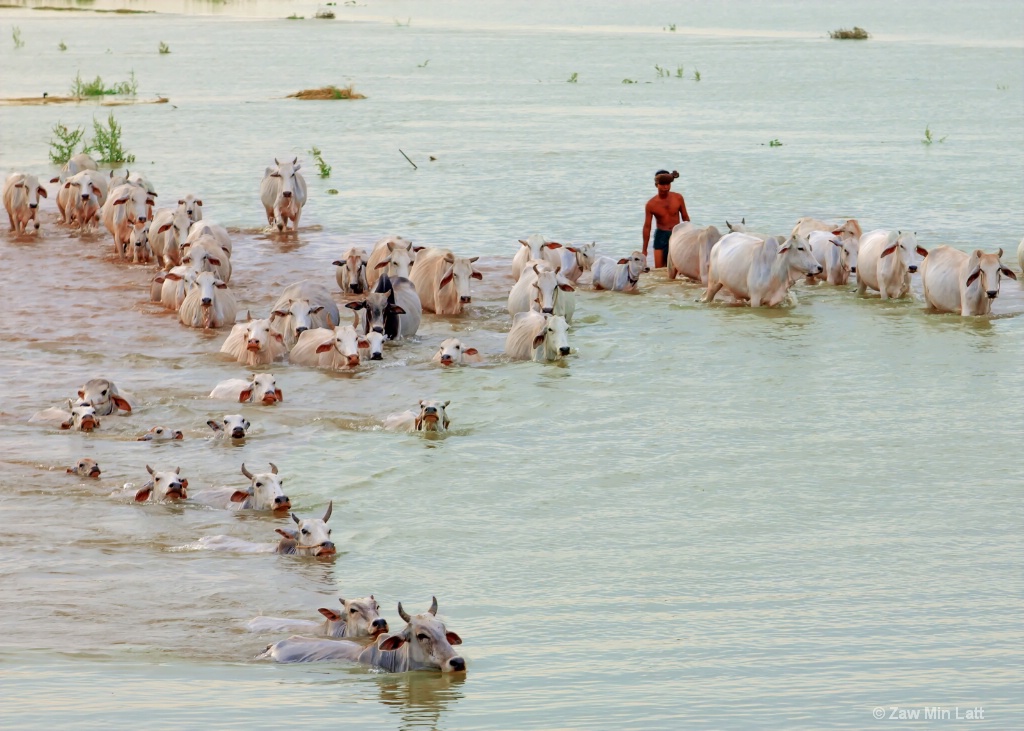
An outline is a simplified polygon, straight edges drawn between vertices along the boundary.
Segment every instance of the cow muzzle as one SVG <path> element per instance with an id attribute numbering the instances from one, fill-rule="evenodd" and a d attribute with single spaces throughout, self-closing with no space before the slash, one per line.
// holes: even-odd
<path id="1" fill-rule="evenodd" d="M 246 434 L 244 429 L 240 427 L 234 427 L 231 432 L 231 439 L 240 439 L 245 438 Z"/>
<path id="2" fill-rule="evenodd" d="M 462 304 L 466 304 L 471 303 L 472 299 L 471 296 L 460 296 L 460 301 Z"/>
<path id="3" fill-rule="evenodd" d="M 559 348 L 559 354 L 563 356 L 569 355 L 570 353 L 570 348 L 566 346 Z"/>
<path id="4" fill-rule="evenodd" d="M 36 203 L 32 203 L 34 204 L 29 204 L 29 208 L 32 209 L 36 209 L 38 208 L 38 204 Z"/>
<path id="5" fill-rule="evenodd" d="M 918 269 L 918 265 L 912 265 L 908 267 L 910 273 L 916 273 Z"/>
<path id="6" fill-rule="evenodd" d="M 207 308 L 209 308 L 212 304 L 212 299 L 210 298 L 202 298 L 201 303 L 202 307 Z"/>
<path id="7" fill-rule="evenodd" d="M 336 554 L 336 549 L 333 542 L 327 541 L 316 547 L 315 555 L 320 556 Z"/>
<path id="8" fill-rule="evenodd" d="M 347 357 L 347 362 L 348 366 L 353 367 L 360 365 L 360 360 L 358 355 L 351 355 Z"/>
<path id="9" fill-rule="evenodd" d="M 166 492 L 166 498 L 176 500 L 187 499 L 187 494 L 184 485 L 180 483 L 176 483 L 169 486 Z"/>
<path id="10" fill-rule="evenodd" d="M 96 419 L 90 416 L 82 417 L 81 424 L 81 429 L 88 432 L 91 431 L 97 427 Z"/>
<path id="11" fill-rule="evenodd" d="M 994 299 L 998 296 L 998 291 L 996 290 L 989 290 L 985 292 L 987 293 L 986 294 L 989 299 Z"/>
<path id="12" fill-rule="evenodd" d="M 349 285 L 350 291 L 355 294 L 363 294 L 363 288 L 362 284 L 358 283 L 353 283 Z"/>
<path id="13" fill-rule="evenodd" d="M 452 356 L 446 354 L 441 356 L 440 361 L 441 365 L 449 366 L 454 364 L 454 360 Z"/>
<path id="14" fill-rule="evenodd" d="M 296 335 L 300 335 L 308 330 L 308 328 L 301 326 L 296 328 Z"/>
<path id="15" fill-rule="evenodd" d="M 262 403 L 265 405 L 270 405 L 277 402 L 279 400 L 277 394 L 273 391 L 269 391 L 263 396 Z"/>
<path id="16" fill-rule="evenodd" d="M 292 192 L 290 191 L 284 191 L 282 194 L 284 198 L 291 198 L 292 196 Z"/>
<path id="17" fill-rule="evenodd" d="M 854 274 L 856 274 L 857 270 L 856 266 L 852 266 L 851 268 L 850 266 L 850 272 Z"/>
<path id="18" fill-rule="evenodd" d="M 291 506 L 290 499 L 286 496 L 277 496 L 274 500 L 274 505 L 273 509 L 275 512 L 279 511 L 290 510 Z"/>
<path id="19" fill-rule="evenodd" d="M 542 313 L 545 314 L 553 314 L 553 307 L 545 307 L 547 308 L 542 308 Z"/>
<path id="20" fill-rule="evenodd" d="M 376 353 L 372 353 L 370 359 L 376 361 L 378 361 L 383 360 L 382 353 L 378 352 L 374 352 Z"/>
<path id="21" fill-rule="evenodd" d="M 94 466 L 89 470 L 88 476 L 92 478 L 99 478 L 101 474 L 100 468 L 98 466 Z"/>
<path id="22" fill-rule="evenodd" d="M 387 621 L 382 618 L 377 618 L 370 624 L 370 636 L 375 638 L 380 635 L 389 631 L 389 627 Z"/>
<path id="23" fill-rule="evenodd" d="M 456 656 L 449 659 L 442 668 L 442 671 L 453 672 L 466 672 L 466 664 L 463 658 Z"/>
<path id="24" fill-rule="evenodd" d="M 261 344 L 259 340 L 249 339 L 247 345 L 247 351 L 258 352 L 261 348 Z"/>
<path id="25" fill-rule="evenodd" d="M 90 196 L 88 195 L 90 194 L 82 194 L 81 199 L 84 201 L 88 201 Z"/>

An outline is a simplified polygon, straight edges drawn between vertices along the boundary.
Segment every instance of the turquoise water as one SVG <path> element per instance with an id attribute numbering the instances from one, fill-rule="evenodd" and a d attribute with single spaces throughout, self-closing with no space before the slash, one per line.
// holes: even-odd
<path id="1" fill-rule="evenodd" d="M 561 366 L 503 361 L 510 259 L 527 234 L 598 243 L 599 251 L 620 256 L 637 247 L 654 169 L 679 169 L 689 211 L 700 225 L 744 218 L 757 230 L 787 231 L 799 216 L 857 217 L 865 228 L 914 229 L 924 247 L 1001 248 L 1014 270 L 1024 194 L 1024 12 L 1014 3 L 645 3 L 503 4 L 382 2 L 336 9 L 335 21 L 312 20 L 314 3 L 151 3 L 161 14 L 135 16 L 0 9 L 0 97 L 63 93 L 76 73 L 117 82 L 135 70 L 141 99 L 163 94 L 171 103 L 113 108 L 129 148 L 166 203 L 192 191 L 235 236 L 233 287 L 244 309 L 263 316 L 284 285 L 308 276 L 334 287 L 333 258 L 390 232 L 483 258 L 473 304 L 464 318 L 426 318 L 417 341 L 392 348 L 383 364 L 348 375 L 275 364 L 286 402 L 269 410 L 205 400 L 215 382 L 245 373 L 215 354 L 225 334 L 190 331 L 148 301 L 149 269 L 110 262 L 108 236 L 70 236 L 56 225 L 52 192 L 39 241 L 0 235 L 0 289 L 9 310 L 0 327 L 5 378 L 0 462 L 3 725 L 13 727 L 357 726 L 363 728 L 858 728 L 896 724 L 872 719 L 873 708 L 981 707 L 994 728 L 1021 726 L 1021 467 L 1021 286 L 1007 280 L 989 320 L 927 314 L 920 301 L 883 302 L 845 288 L 799 287 L 796 307 L 767 311 L 697 303 L 699 287 L 645 276 L 638 297 L 580 289 L 570 358 Z M 372 592 L 395 627 L 397 602 L 421 612 L 436 594 L 448 625 L 465 639 L 466 677 L 386 676 L 342 665 L 272 666 L 251 659 L 278 636 L 248 634 L 242 624 L 257 613 L 315 619 L 315 608 Z M 132 505 L 129 496 L 153 467 L 181 467 L 193 487 L 243 485 L 239 464 L 278 464 L 299 516 L 319 515 L 330 498 L 339 557 L 330 562 L 176 549 L 213 534 L 270 542 L 280 521 L 186 506 Z M 46 146 L 55 121 L 87 126 L 104 107 L 0 105 L 0 174 L 21 169 L 51 178 Z M 103 374 L 132 395 L 134 415 L 107 418 L 92 436 L 30 426 L 27 418 Z M 265 165 L 286 154 L 304 159 L 311 196 L 295 241 L 265 235 L 257 188 Z M 452 434 L 438 441 L 381 432 L 384 415 L 433 397 L 451 399 Z M 440 340 L 455 333 L 488 356 L 484 365 L 442 372 L 427 362 Z M 241 410 L 255 427 L 242 447 L 207 442 L 206 419 Z M 298 89 L 351 82 L 366 100 L 330 103 L 283 100 Z M 156 446 L 133 440 L 156 423 L 186 431 L 183 442 Z M 100 483 L 81 484 L 63 468 L 88 454 L 104 469 Z M 828 41 L 827 30 L 858 24 L 875 35 L 865 43 Z M 307 150 L 317 144 L 334 172 L 317 179 Z M 26 47 L 8 42 L 17 25 Z"/>

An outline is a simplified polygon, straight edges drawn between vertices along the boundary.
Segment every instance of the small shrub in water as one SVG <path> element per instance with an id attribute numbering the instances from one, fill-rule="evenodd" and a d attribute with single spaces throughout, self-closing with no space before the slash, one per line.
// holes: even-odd
<path id="1" fill-rule="evenodd" d="M 840 29 L 829 32 L 830 39 L 849 39 L 862 40 L 867 39 L 871 36 L 867 31 L 859 27 L 855 26 L 851 29 Z"/>
<path id="2" fill-rule="evenodd" d="M 84 128 L 80 127 L 70 129 L 62 123 L 58 121 L 51 130 L 54 136 L 49 143 L 49 158 L 54 164 L 62 165 L 76 154 L 78 146 L 84 135 Z"/>
<path id="3" fill-rule="evenodd" d="M 335 15 L 334 11 L 327 8 L 318 8 L 315 15 L 315 19 L 334 19 Z M 328 5 L 334 5 L 332 3 Z"/>
<path id="4" fill-rule="evenodd" d="M 656 64 L 654 67 L 656 71 L 658 78 L 665 77 L 669 76 L 669 73 L 668 69 L 662 67 Z"/>
<path id="5" fill-rule="evenodd" d="M 701 74 L 699 70 L 695 70 L 694 73 L 693 80 L 697 82 L 701 81 Z"/>
<path id="6" fill-rule="evenodd" d="M 780 147 L 784 144 L 777 138 L 776 138 L 769 141 L 768 146 L 773 147 Z"/>
<path id="7" fill-rule="evenodd" d="M 422 64 L 417 64 L 418 69 L 419 68 L 425 68 L 429 63 L 430 59 L 426 59 Z"/>
<path id="8" fill-rule="evenodd" d="M 304 19 L 304 16 L 299 15 L 295 13 L 291 15 L 286 17 L 286 19 L 287 19 L 293 20 Z"/>
<path id="9" fill-rule="evenodd" d="M 319 177 L 324 179 L 329 178 L 332 170 L 331 166 L 326 163 L 322 156 L 321 150 L 318 147 L 314 146 L 307 152 L 313 157 L 314 161 L 318 168 Z"/>
<path id="10" fill-rule="evenodd" d="M 135 162 L 135 156 L 126 152 L 122 146 L 121 139 L 122 129 L 115 119 L 114 114 L 110 113 L 106 126 L 95 118 L 93 120 L 94 132 L 94 138 L 84 151 L 97 153 L 99 157 L 99 162 L 110 163 L 131 163 Z"/>
<path id="11" fill-rule="evenodd" d="M 63 52 L 67 50 L 67 46 L 63 40 L 58 45 L 59 50 Z"/>
<path id="12" fill-rule="evenodd" d="M 628 78 L 624 78 L 621 83 L 624 84 L 636 84 L 637 82 L 638 81 L 634 80 Z"/>
<path id="13" fill-rule="evenodd" d="M 567 80 L 567 83 L 577 83 L 578 81 L 578 74 L 577 72 L 573 72 Z"/>
<path id="14" fill-rule="evenodd" d="M 675 32 L 676 30 L 676 24 L 671 24 L 664 28 L 664 29 L 671 32 Z"/>
<path id="15" fill-rule="evenodd" d="M 930 145 L 936 142 L 940 143 L 945 142 L 946 136 L 937 139 L 933 137 L 933 136 L 930 130 L 930 126 L 926 125 L 926 129 L 924 134 L 924 138 L 922 141 L 923 144 Z"/>
<path id="16" fill-rule="evenodd" d="M 12 32 L 12 36 L 14 44 L 15 49 L 20 49 L 25 45 L 22 39 L 21 30 L 19 26 L 14 26 Z"/>
<path id="17" fill-rule="evenodd" d="M 106 87 L 102 79 L 99 75 L 92 81 L 86 81 L 81 78 L 80 73 L 76 75 L 71 87 L 71 95 L 80 98 L 110 95 L 127 95 L 132 96 L 136 95 L 138 83 L 133 70 L 131 71 L 129 79 L 123 82 L 117 83 L 110 87 Z"/>
<path id="18" fill-rule="evenodd" d="M 684 74 L 684 66 L 682 65 L 678 65 L 676 71 L 676 77 L 679 78 L 683 78 Z"/>
<path id="19" fill-rule="evenodd" d="M 171 52 L 168 44 L 162 41 L 161 41 L 158 48 L 159 54 L 163 55 L 168 54 Z"/>

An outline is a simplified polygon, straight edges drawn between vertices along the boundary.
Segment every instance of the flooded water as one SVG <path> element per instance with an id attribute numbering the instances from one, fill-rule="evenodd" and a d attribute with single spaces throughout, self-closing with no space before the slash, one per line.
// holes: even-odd
<path id="1" fill-rule="evenodd" d="M 169 104 L 114 107 L 126 147 L 167 204 L 192 191 L 234 236 L 232 287 L 244 312 L 264 317 L 284 285 L 312 277 L 335 290 L 333 259 L 392 233 L 482 259 L 472 305 L 463 317 L 426 317 L 418 337 L 348 374 L 278 363 L 271 367 L 286 398 L 273 408 L 207 400 L 215 383 L 248 371 L 217 353 L 227 331 L 189 330 L 147 297 L 152 268 L 114 262 L 108 234 L 74 235 L 57 225 L 52 184 L 39 237 L 0 234 L 4 395 L 0 444 L 1 726 L 24 728 L 319 727 L 481 729 L 876 727 L 875 709 L 981 709 L 993 728 L 1022 726 L 1022 470 L 1024 294 L 1008 279 L 989 319 L 926 314 L 919 299 L 887 303 L 847 288 L 798 286 L 798 305 L 769 311 L 696 302 L 701 288 L 649 274 L 635 296 L 581 289 L 564 364 L 511 363 L 502 357 L 515 240 L 537 232 L 562 242 L 597 241 L 600 253 L 626 255 L 640 244 L 643 208 L 656 168 L 677 169 L 691 216 L 702 225 L 744 218 L 755 230 L 786 231 L 799 216 L 858 217 L 863 227 L 914 230 L 923 246 L 998 249 L 1016 272 L 1024 196 L 1024 6 L 1013 2 L 687 3 L 360 2 L 320 21 L 311 2 L 124 2 L 146 16 L 0 8 L 0 97 L 66 94 L 72 78 L 138 79 L 140 99 L 168 96 Z M 394 630 L 397 604 L 423 612 L 434 595 L 470 666 L 465 676 L 387 675 L 339 664 L 276 666 L 252 658 L 283 634 L 250 634 L 243 624 L 257 614 L 315 620 L 317 608 L 373 592 Z M 133 503 L 147 470 L 180 467 L 191 488 L 246 485 L 241 463 L 254 470 L 278 464 L 298 516 L 320 516 L 331 499 L 337 558 L 326 560 L 183 549 L 206 535 L 270 543 L 291 521 L 185 505 Z M 55 122 L 86 126 L 111 110 L 88 105 L 0 106 L 0 175 L 23 169 L 49 180 L 48 141 Z M 131 416 L 107 416 L 93 435 L 28 424 L 33 412 L 65 402 L 90 377 L 111 378 L 135 405 Z M 258 182 L 273 157 L 300 157 L 310 192 L 298 236 L 267 235 Z M 451 434 L 434 440 L 382 431 L 383 418 L 424 398 L 450 399 Z M 454 333 L 486 355 L 485 364 L 445 371 L 428 362 L 439 342 Z M 330 83 L 353 84 L 366 100 L 299 103 L 286 94 Z M 239 445 L 212 440 L 205 422 L 237 411 L 254 425 Z M 134 440 L 157 423 L 184 432 L 184 441 L 156 445 Z M 84 455 L 99 460 L 103 477 L 86 483 L 64 470 Z M 826 31 L 858 24 L 874 34 L 866 43 L 828 41 Z M 308 151 L 315 144 L 333 171 L 320 180 Z"/>

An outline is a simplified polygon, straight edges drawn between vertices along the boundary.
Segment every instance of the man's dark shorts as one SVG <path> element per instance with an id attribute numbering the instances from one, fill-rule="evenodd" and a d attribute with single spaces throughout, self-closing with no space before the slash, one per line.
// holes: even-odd
<path id="1" fill-rule="evenodd" d="M 671 234 L 671 230 L 656 229 L 653 244 L 654 251 L 663 251 L 667 255 Z"/>

